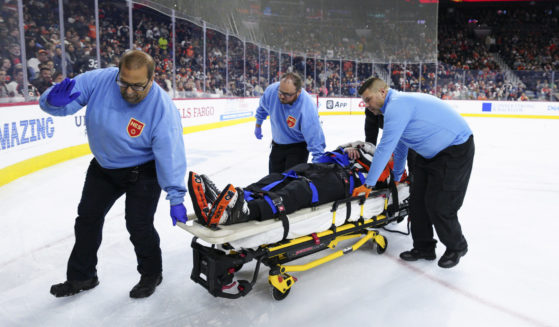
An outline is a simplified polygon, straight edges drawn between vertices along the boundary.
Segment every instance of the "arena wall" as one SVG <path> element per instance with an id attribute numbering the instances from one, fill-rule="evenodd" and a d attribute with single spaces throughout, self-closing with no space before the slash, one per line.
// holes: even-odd
<path id="1" fill-rule="evenodd" d="M 85 126 L 85 109 L 71 116 L 63 117 L 53 117 L 41 111 L 37 103 L 24 103 L 12 105 L 4 105 L 0 107 L 0 186 L 33 172 L 59 163 L 71 159 L 91 153 L 87 141 Z M 259 98 L 230 98 L 226 99 L 174 99 L 182 120 L 184 134 L 254 121 L 254 115 L 259 102 Z M 464 116 L 549 119 L 559 119 L 559 102 L 513 102 L 483 101 L 465 101 L 449 100 L 450 105 Z M 317 98 L 319 115 L 363 115 L 365 107 L 360 98 Z"/>

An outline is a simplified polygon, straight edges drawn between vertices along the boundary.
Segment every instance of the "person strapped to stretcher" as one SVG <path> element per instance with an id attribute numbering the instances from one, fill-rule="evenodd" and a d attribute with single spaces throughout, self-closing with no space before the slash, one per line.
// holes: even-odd
<path id="1" fill-rule="evenodd" d="M 222 224 L 227 225 L 254 220 L 266 220 L 276 218 L 283 219 L 286 215 L 301 209 L 334 201 L 357 195 L 361 191 L 376 147 L 371 143 L 357 141 L 339 146 L 335 151 L 327 152 L 319 159 L 319 163 L 302 163 L 294 166 L 289 170 L 283 173 L 273 173 L 244 188 L 236 187 L 230 184 L 220 191 L 206 175 L 200 175 L 194 172 L 189 173 L 188 185 L 195 212 L 199 223 L 212 227 Z M 376 187 L 386 187 L 386 183 L 393 165 L 391 160 L 378 180 Z M 406 179 L 405 172 L 402 180 Z"/>

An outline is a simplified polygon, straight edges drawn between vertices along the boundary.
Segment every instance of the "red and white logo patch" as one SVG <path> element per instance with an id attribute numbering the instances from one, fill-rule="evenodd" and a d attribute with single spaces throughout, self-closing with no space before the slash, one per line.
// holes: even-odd
<path id="1" fill-rule="evenodd" d="M 286 121 L 288 126 L 288 127 L 293 128 L 295 125 L 297 121 L 293 116 L 288 116 Z"/>
<path id="2" fill-rule="evenodd" d="M 127 127 L 127 132 L 130 137 L 136 137 L 140 136 L 142 132 L 145 125 L 145 124 L 133 118 L 131 118 Z"/>

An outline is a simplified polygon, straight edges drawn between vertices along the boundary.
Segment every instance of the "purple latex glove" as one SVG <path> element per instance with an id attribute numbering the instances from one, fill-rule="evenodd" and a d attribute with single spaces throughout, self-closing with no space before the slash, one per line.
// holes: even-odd
<path id="1" fill-rule="evenodd" d="M 180 204 L 171 206 L 170 213 L 173 222 L 173 226 L 175 226 L 178 220 L 178 222 L 186 223 L 188 219 L 187 216 L 187 212 L 185 207 L 182 203 Z"/>
<path id="2" fill-rule="evenodd" d="M 257 126 L 256 126 L 254 131 L 254 135 L 255 135 L 257 139 L 262 139 L 263 136 L 262 133 L 261 127 Z"/>
<path id="3" fill-rule="evenodd" d="M 62 107 L 68 104 L 76 99 L 81 93 L 80 91 L 70 94 L 75 84 L 75 80 L 67 78 L 61 82 L 53 87 L 52 88 L 47 97 L 47 101 L 50 105 L 58 107 Z"/>

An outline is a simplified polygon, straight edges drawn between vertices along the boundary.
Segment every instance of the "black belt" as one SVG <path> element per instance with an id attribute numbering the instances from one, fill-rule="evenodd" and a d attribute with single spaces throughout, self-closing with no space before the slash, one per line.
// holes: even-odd
<path id="1" fill-rule="evenodd" d="M 302 147 L 306 148 L 307 147 L 307 143 L 306 142 L 302 142 L 286 144 L 282 144 L 276 143 L 276 142 L 272 140 L 272 146 L 275 147 L 283 148 L 294 147 Z"/>

